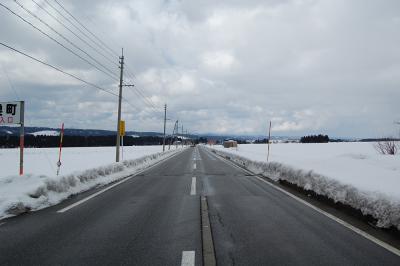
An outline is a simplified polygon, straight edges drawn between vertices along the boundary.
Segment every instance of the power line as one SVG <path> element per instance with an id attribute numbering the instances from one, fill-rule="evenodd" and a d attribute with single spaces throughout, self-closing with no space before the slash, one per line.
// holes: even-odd
<path id="1" fill-rule="evenodd" d="M 4 43 L 0 42 L 0 46 L 1 45 L 13 51 L 31 59 L 32 60 L 49 67 L 57 71 L 88 85 L 105 92 L 114 96 L 118 97 L 118 95 L 103 88 L 91 82 L 85 80 L 73 74 L 67 72 L 57 67 L 45 62 L 19 50 Z M 54 41 L 58 44 L 91 65 L 97 68 L 90 62 L 83 58 L 67 47 L 34 25 L 16 13 L 6 6 L 0 3 L 0 7 L 1 6 L 22 20 L 47 37 Z M 124 97 L 121 99 L 128 104 L 128 105 L 136 110 L 136 107 L 132 104 Z"/>
<path id="2" fill-rule="evenodd" d="M 154 104 L 154 102 L 149 98 L 145 96 L 143 91 L 138 87 L 136 87 L 138 86 L 134 87 L 141 98 L 142 97 L 147 103 L 147 104 L 151 106 L 152 108 L 157 109 L 156 104 Z M 127 71 L 127 77 L 128 75 L 130 79 L 133 80 L 132 76 L 131 76 L 130 72 Z"/>
<path id="3" fill-rule="evenodd" d="M 154 106 L 156 106 L 156 105 L 152 100 L 151 98 L 148 98 L 143 94 L 145 94 L 138 86 L 137 90 L 138 89 L 140 94 L 144 95 L 144 98 L 145 96 L 148 102 L 149 100 L 149 102 L 154 108 L 158 108 Z M 132 73 L 128 70 L 126 70 L 127 74 L 131 76 L 129 77 L 133 80 L 134 79 L 138 79 L 134 73 Z M 133 79 L 132 77 L 133 75 Z"/>
<path id="4" fill-rule="evenodd" d="M 117 66 L 119 65 L 115 63 L 115 62 L 105 55 L 92 45 L 77 34 L 67 26 L 55 16 L 40 4 L 34 0 L 30 0 L 34 3 L 42 10 L 56 21 L 71 33 L 84 43 L 95 51 L 104 58 L 111 63 L 112 63 Z"/>
<path id="5" fill-rule="evenodd" d="M 66 75 L 84 83 L 93 87 L 100 90 L 112 95 L 118 97 L 118 95 L 103 88 L 93 83 L 87 81 L 61 69 L 34 57 L 23 52 L 4 43 L 0 42 L 0 46 L 1 45 L 11 50 L 31 59 L 35 61 L 51 68 Z M 130 103 L 126 98 L 122 97 L 122 100 L 128 104 L 130 106 L 136 110 L 135 106 Z"/>
<path id="6" fill-rule="evenodd" d="M 158 110 L 148 104 L 143 98 L 143 96 L 142 98 L 140 94 L 137 94 L 139 93 L 135 90 L 131 89 L 132 93 L 133 92 L 141 98 L 143 103 L 146 104 L 144 105 L 150 109 L 152 110 L 150 111 L 156 112 L 160 112 L 160 110 Z M 148 110 L 144 110 L 145 112 Z"/>
<path id="7" fill-rule="evenodd" d="M 2 63 L 1 65 L 2 69 L 6 77 L 10 87 L 13 91 L 18 101 L 19 100 L 20 100 L 19 94 L 17 93 L 16 89 L 12 83 L 8 75 L 8 74 L 5 69 Z"/>
<path id="8" fill-rule="evenodd" d="M 88 39 L 95 44 L 104 51 L 110 54 L 110 52 L 100 45 L 84 32 L 77 26 L 58 9 L 53 6 L 48 0 L 44 0 L 44 2 L 59 14 L 65 20 L 81 33 L 84 36 Z M 114 55 L 118 56 L 118 54 L 114 53 L 116 54 L 111 54 L 112 57 L 116 56 Z M 68 14 L 69 12 L 64 8 L 63 10 Z M 58 3 L 56 3 L 59 5 L 62 5 Z"/>
<path id="9" fill-rule="evenodd" d="M 80 51 L 85 54 L 91 59 L 99 65 L 103 67 L 103 68 L 111 74 L 108 74 L 104 71 L 103 71 L 96 67 L 99 71 L 101 71 L 109 76 L 115 79 L 118 79 L 115 77 L 116 76 L 112 77 L 112 75 L 115 75 L 112 70 L 111 70 L 94 58 L 88 53 L 82 49 L 56 30 L 55 29 L 32 12 L 26 8 L 20 3 L 16 0 L 14 0 L 15 3 L 28 13 L 50 29 L 55 33 L 66 41 Z"/>
<path id="10" fill-rule="evenodd" d="M 53 0 L 68 14 L 80 25 L 88 32 L 100 42 L 103 46 L 111 51 L 114 55 L 119 56 L 118 53 L 117 53 L 106 44 L 93 33 L 86 27 L 73 15 L 60 3 L 56 0 Z M 46 2 L 48 1 L 46 0 L 45 0 Z"/>
<path id="11" fill-rule="evenodd" d="M 148 101 L 144 95 L 143 97 L 143 93 L 142 95 L 139 90 L 135 89 L 135 87 L 130 89 L 132 90 L 132 91 L 141 98 L 145 105 L 152 109 L 157 110 L 157 108 Z"/>
<path id="12" fill-rule="evenodd" d="M 57 4 L 65 12 L 71 17 L 83 28 L 94 37 L 105 47 L 114 54 L 118 56 L 118 54 L 106 44 L 91 31 L 84 25 L 59 2 L 56 0 L 53 1 L 57 3 Z M 157 108 L 154 103 L 151 99 L 146 97 L 142 91 L 136 86 L 137 87 L 133 87 L 134 92 L 140 97 L 141 97 L 147 106 L 148 106 L 155 111 L 158 112 Z M 95 41 L 85 34 L 73 23 L 67 18 L 58 10 L 46 0 L 43 0 L 58 13 L 72 25 L 80 31 L 85 37 L 90 39 L 91 41 L 95 43 L 100 47 Z M 127 74 L 131 74 L 128 71 Z M 133 80 L 131 76 L 130 78 Z"/>
<path id="13" fill-rule="evenodd" d="M 0 42 L 0 46 L 1 45 L 13 51 L 31 59 L 39 63 L 49 67 L 68 76 L 73 78 L 84 83 L 93 87 L 100 90 L 115 96 L 118 97 L 118 95 L 103 88 L 95 84 L 78 77 L 73 74 L 67 72 L 61 69 L 34 57 L 25 53 L 21 51 L 2 42 Z"/>
<path id="14" fill-rule="evenodd" d="M 132 92 L 134 92 L 138 97 L 139 95 L 139 97 L 145 105 L 146 106 L 156 112 L 161 112 L 161 109 L 159 109 L 155 106 L 151 104 L 143 94 L 141 94 L 139 90 L 135 89 L 135 87 L 131 88 L 130 88 Z"/>
<path id="15" fill-rule="evenodd" d="M 104 73 L 103 71 L 89 61 L 79 55 L 72 50 L 61 43 L 60 42 L 41 30 L 41 29 L 37 27 L 30 22 L 25 19 L 16 13 L 6 6 L 1 3 L 0 2 L 0 6 L 1 6 L 13 14 L 26 23 L 44 35 L 64 48 L 73 54 L 78 57 L 82 60 L 94 67 L 100 71 Z M 105 73 L 105 74 L 109 75 L 106 73 Z"/>
<path id="16" fill-rule="evenodd" d="M 84 25 L 72 14 L 59 2 L 57 0 L 53 0 L 71 17 L 83 28 L 94 37 L 105 47 L 110 51 L 116 55 L 118 56 L 118 54 L 112 49 L 108 46 L 99 38 L 91 31 Z M 157 108 L 152 100 L 146 97 L 142 91 L 136 86 L 132 88 L 137 92 L 137 94 L 147 103 L 145 104 L 149 106 L 157 111 Z M 47 0 L 44 1 L 54 8 L 55 9 L 51 4 L 49 4 Z M 128 76 L 129 76 L 130 73 L 126 70 L 125 70 Z M 70 21 L 69 22 L 72 24 Z M 131 78 L 133 81 L 132 77 Z"/>

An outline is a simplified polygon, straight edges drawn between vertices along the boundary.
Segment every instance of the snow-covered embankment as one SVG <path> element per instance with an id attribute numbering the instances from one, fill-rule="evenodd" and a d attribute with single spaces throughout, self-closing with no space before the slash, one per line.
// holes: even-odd
<path id="1" fill-rule="evenodd" d="M 238 152 L 234 150 L 222 151 L 222 149 L 210 148 L 213 152 L 230 160 L 256 174 L 264 176 L 276 181 L 282 180 L 288 182 L 308 191 L 312 191 L 319 195 L 324 195 L 335 202 L 339 202 L 361 211 L 365 215 L 370 215 L 377 220 L 377 226 L 385 228 L 393 226 L 400 230 L 400 199 L 379 191 L 375 191 L 365 190 L 353 184 L 317 173 L 310 170 L 302 170 L 289 165 L 278 162 L 265 162 L 247 158 L 240 155 L 240 147 Z M 379 176 L 374 177 L 379 179 Z"/>
<path id="2" fill-rule="evenodd" d="M 8 176 L 0 178 L 0 219 L 20 214 L 29 211 L 34 211 L 57 204 L 72 195 L 89 190 L 89 189 L 111 183 L 143 170 L 154 164 L 175 154 L 181 151 L 181 148 L 176 150 L 166 151 L 165 153 L 159 152 L 138 158 L 82 171 L 78 171 L 62 176 L 50 176 L 33 174 L 29 174 L 21 176 Z"/>

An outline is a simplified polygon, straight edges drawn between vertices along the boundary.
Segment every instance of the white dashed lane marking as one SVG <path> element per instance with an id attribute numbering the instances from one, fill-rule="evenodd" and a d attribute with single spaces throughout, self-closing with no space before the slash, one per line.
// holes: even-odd
<path id="1" fill-rule="evenodd" d="M 183 251 L 182 254 L 181 266 L 194 266 L 195 264 L 195 251 Z"/>
<path id="2" fill-rule="evenodd" d="M 191 190 L 190 195 L 196 195 L 196 177 L 192 177 Z"/>

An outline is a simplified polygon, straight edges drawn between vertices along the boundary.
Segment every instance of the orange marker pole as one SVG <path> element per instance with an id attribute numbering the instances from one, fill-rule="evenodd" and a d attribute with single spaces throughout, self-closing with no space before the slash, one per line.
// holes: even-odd
<path id="1" fill-rule="evenodd" d="M 271 131 L 271 127 L 272 123 L 270 120 L 269 127 L 268 144 L 268 151 L 267 158 L 267 162 L 269 161 L 270 147 L 270 143 Z"/>
<path id="2" fill-rule="evenodd" d="M 20 165 L 19 174 L 22 176 L 24 172 L 24 134 L 25 136 L 24 129 L 24 113 L 25 105 L 24 101 L 21 101 L 20 120 Z"/>

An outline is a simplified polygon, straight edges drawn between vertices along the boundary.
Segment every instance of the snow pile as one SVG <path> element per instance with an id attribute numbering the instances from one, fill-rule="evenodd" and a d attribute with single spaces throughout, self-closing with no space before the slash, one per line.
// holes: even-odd
<path id="1" fill-rule="evenodd" d="M 58 136 L 61 134 L 57 131 L 49 130 L 45 130 L 43 131 L 39 131 L 32 133 L 28 133 L 35 136 Z"/>
<path id="2" fill-rule="evenodd" d="M 142 170 L 180 151 L 180 149 L 164 152 L 160 152 L 132 160 L 127 160 L 120 163 L 115 163 L 79 172 L 75 172 L 64 176 L 50 176 L 29 174 L 22 176 L 9 176 L 4 178 L 0 178 L 0 219 L 20 214 L 24 212 L 37 210 L 57 204 L 72 195 L 88 190 L 92 188 L 110 183 L 118 180 Z"/>
<path id="3" fill-rule="evenodd" d="M 211 149 L 217 154 L 229 159 L 254 173 L 270 178 L 276 181 L 283 180 L 296 185 L 306 190 L 310 190 L 320 195 L 326 196 L 336 202 L 343 203 L 361 211 L 365 215 L 370 215 L 377 220 L 377 226 L 387 228 L 391 226 L 396 226 L 400 231 L 400 199 L 385 193 L 381 191 L 361 189 L 350 182 L 344 182 L 335 178 L 313 172 L 312 170 L 303 170 L 278 162 L 263 162 L 259 160 L 250 159 L 240 155 L 240 146 L 238 151 L 230 149 L 222 151 L 223 148 Z M 397 188 L 400 181 L 400 175 L 396 184 L 390 184 Z M 374 178 L 380 178 L 379 175 Z M 277 144 L 280 145 L 287 145 L 285 144 Z"/>

